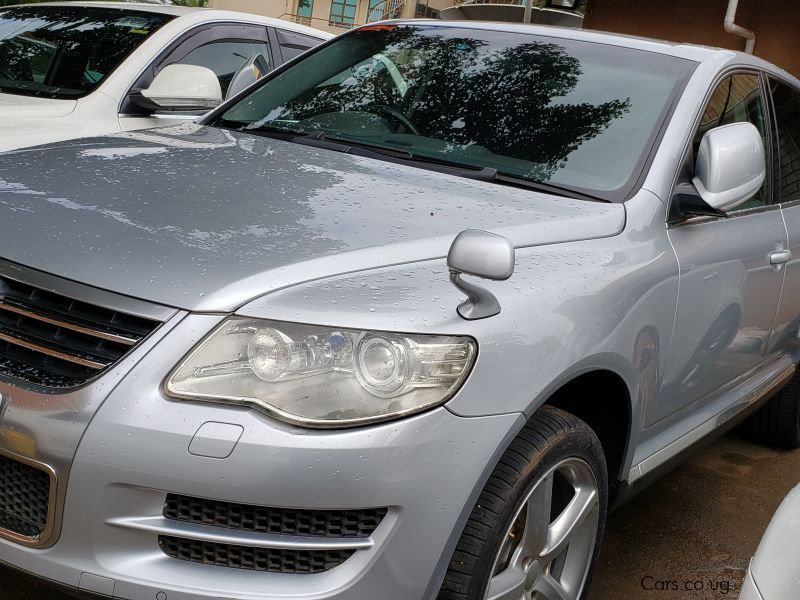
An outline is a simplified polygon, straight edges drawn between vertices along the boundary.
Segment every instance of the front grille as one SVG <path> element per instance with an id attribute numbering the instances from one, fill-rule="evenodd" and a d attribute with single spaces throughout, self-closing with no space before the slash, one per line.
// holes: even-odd
<path id="1" fill-rule="evenodd" d="M 353 554 L 356 550 L 293 550 L 242 546 L 187 539 L 161 535 L 159 539 L 159 545 L 164 553 L 172 558 L 209 565 L 249 570 L 295 574 L 311 574 L 324 572 L 340 565 Z"/>
<path id="2" fill-rule="evenodd" d="M 259 534 L 273 535 L 323 538 L 340 542 L 344 539 L 352 539 L 355 546 L 373 533 L 387 513 L 387 508 L 336 510 L 294 509 L 241 504 L 169 494 L 164 505 L 163 516 L 169 520 Z M 210 565 L 260 571 L 302 574 L 321 573 L 341 564 L 356 552 L 356 548 L 348 549 L 339 544 L 333 549 L 305 549 L 301 550 L 228 544 L 166 535 L 159 535 L 159 544 L 164 554 L 177 559 Z M 325 542 L 321 541 L 319 546 L 324 547 Z"/>
<path id="3" fill-rule="evenodd" d="M 0 374 L 49 388 L 69 388 L 83 384 L 104 371 L 118 361 L 160 324 L 156 321 L 126 314 L 69 298 L 0 276 Z"/>
<path id="4" fill-rule="evenodd" d="M 48 473 L 4 456 L 0 455 L 0 528 L 18 535 L 30 538 L 36 538 L 45 532 L 47 524 L 51 481 Z"/>
<path id="5" fill-rule="evenodd" d="M 198 524 L 208 525 L 258 533 L 335 538 L 367 538 L 373 533 L 387 512 L 386 508 L 339 510 L 291 509 L 240 504 L 169 494 L 165 503 L 163 514 L 168 519 Z"/>

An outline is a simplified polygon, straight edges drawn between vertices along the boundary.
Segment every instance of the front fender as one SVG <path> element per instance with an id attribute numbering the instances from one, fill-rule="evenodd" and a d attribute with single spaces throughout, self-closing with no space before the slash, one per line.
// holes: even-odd
<path id="1" fill-rule="evenodd" d="M 630 214 L 625 231 L 621 235 L 599 239 L 517 249 L 515 274 L 506 282 L 481 282 L 497 296 L 502 308 L 500 315 L 472 322 L 461 319 L 456 312 L 462 294 L 450 284 L 444 258 L 340 276 L 302 284 L 268 294 L 237 311 L 242 315 L 350 328 L 473 336 L 479 344 L 478 359 L 467 383 L 447 404 L 448 409 L 461 416 L 480 416 L 516 412 L 531 414 L 551 393 L 571 378 L 592 369 L 612 370 L 625 380 L 634 401 L 656 396 L 640 389 L 643 380 L 651 391 L 659 383 L 672 333 L 677 293 L 677 265 L 664 233 L 661 202 L 647 192 L 625 205 Z M 644 378 L 641 362 L 641 335 L 644 330 L 656 341 L 655 376 Z M 635 419 L 641 406 L 632 407 Z"/>

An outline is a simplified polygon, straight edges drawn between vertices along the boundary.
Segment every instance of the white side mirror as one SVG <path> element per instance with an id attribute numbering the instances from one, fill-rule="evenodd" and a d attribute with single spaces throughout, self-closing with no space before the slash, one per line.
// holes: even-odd
<path id="1" fill-rule="evenodd" d="M 749 123 L 735 123 L 715 128 L 707 132 L 702 139 L 696 161 L 695 177 L 693 183 L 705 203 L 714 208 L 723 211 L 731 210 L 753 197 L 761 187 L 766 177 L 765 151 L 763 141 L 757 128 Z"/>
<path id="2" fill-rule="evenodd" d="M 165 109 L 191 111 L 197 110 L 204 111 L 217 106 L 222 102 L 222 94 L 219 81 L 215 73 L 206 67 L 184 64 L 172 64 L 163 68 L 154 79 L 149 87 L 141 91 L 142 95 L 153 103 Z"/>

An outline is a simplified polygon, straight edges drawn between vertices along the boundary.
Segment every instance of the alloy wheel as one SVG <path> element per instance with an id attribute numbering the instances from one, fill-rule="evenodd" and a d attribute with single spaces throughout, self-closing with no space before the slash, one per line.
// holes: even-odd
<path id="1" fill-rule="evenodd" d="M 596 479 L 589 465 L 579 458 L 568 458 L 558 463 L 534 483 L 518 510 L 495 558 L 484 600 L 578 600 L 583 592 L 592 562 L 599 519 L 600 499 Z"/>

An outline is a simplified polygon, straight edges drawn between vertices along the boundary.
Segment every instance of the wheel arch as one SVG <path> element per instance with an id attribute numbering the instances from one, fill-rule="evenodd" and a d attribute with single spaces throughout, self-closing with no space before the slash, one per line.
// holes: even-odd
<path id="1" fill-rule="evenodd" d="M 631 444 L 634 407 L 632 400 L 634 397 L 625 378 L 616 371 L 608 368 L 597 367 L 583 370 L 561 381 L 547 396 L 545 401 L 538 404 L 537 409 L 543 405 L 554 406 L 572 414 L 587 423 L 595 432 L 602 444 L 606 459 L 610 486 L 626 479 L 625 469 Z M 602 395 L 597 402 L 598 390 Z"/>

